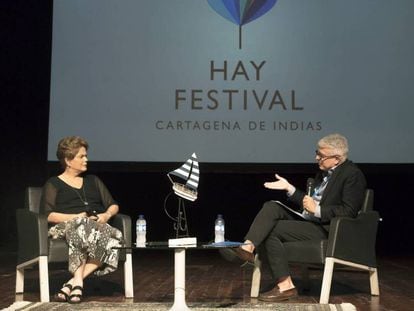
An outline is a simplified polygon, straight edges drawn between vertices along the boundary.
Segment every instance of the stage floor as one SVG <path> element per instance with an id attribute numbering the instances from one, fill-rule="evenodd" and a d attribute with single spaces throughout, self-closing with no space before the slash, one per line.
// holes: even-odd
<path id="1" fill-rule="evenodd" d="M 368 272 L 340 270 L 335 271 L 331 291 L 330 304 L 352 303 L 359 310 L 381 311 L 394 310 L 412 310 L 414 303 L 414 266 L 412 257 L 380 257 L 379 261 L 380 297 L 374 297 L 370 295 Z M 186 303 L 217 303 L 231 305 L 235 303 L 254 304 L 258 300 L 249 296 L 251 283 L 252 267 L 248 266 L 242 268 L 221 258 L 216 250 L 202 251 L 187 251 L 186 262 Z M 135 251 L 133 255 L 134 279 L 134 297 L 133 302 L 146 302 L 173 303 L 174 297 L 174 257 L 173 252 L 158 251 Z M 93 276 L 84 283 L 84 301 L 112 302 L 125 302 L 123 290 L 123 270 L 120 269 L 113 274 L 99 278 Z M 16 299 L 14 290 L 16 254 L 12 252 L 0 252 L 1 261 L 0 272 L 0 309 L 7 307 L 13 303 Z M 298 267 L 292 266 L 292 273 L 295 283 L 299 290 L 300 296 L 289 301 L 296 303 L 318 303 L 322 277 L 322 270 L 316 269 L 311 270 L 310 278 L 311 286 L 309 291 L 303 291 Z M 17 297 L 26 301 L 39 301 L 38 269 L 26 271 L 25 292 L 24 297 Z M 52 296 L 69 277 L 65 267 L 59 267 L 50 270 L 50 291 Z M 262 279 L 262 284 L 270 280 L 265 275 Z"/>

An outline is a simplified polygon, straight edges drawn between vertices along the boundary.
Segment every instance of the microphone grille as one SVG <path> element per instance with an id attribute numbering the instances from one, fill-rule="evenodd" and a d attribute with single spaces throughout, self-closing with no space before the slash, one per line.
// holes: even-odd
<path id="1" fill-rule="evenodd" d="M 308 178 L 307 181 L 307 187 L 312 187 L 314 184 L 314 178 Z"/>

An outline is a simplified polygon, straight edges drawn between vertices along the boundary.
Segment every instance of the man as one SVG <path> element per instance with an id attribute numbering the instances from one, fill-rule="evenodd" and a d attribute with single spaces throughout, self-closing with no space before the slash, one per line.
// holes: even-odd
<path id="1" fill-rule="evenodd" d="M 296 188 L 276 173 L 276 181 L 267 182 L 263 185 L 269 189 L 286 191 L 289 201 L 298 205 L 303 216 L 302 218 L 289 211 L 274 201 L 266 202 L 255 218 L 245 238 L 245 245 L 232 251 L 239 257 L 250 262 L 254 262 L 254 252 L 257 247 L 263 247 L 267 256 L 273 280 L 275 281 L 274 288 L 260 295 L 259 300 L 277 302 L 297 296 L 297 292 L 290 275 L 283 242 L 288 241 L 323 239 L 327 237 L 331 219 L 337 216 L 355 217 L 362 206 L 366 187 L 366 180 L 359 168 L 347 159 L 348 149 L 347 139 L 343 136 L 338 134 L 331 134 L 319 140 L 316 152 L 316 160 L 321 171 L 315 177 L 315 188 L 308 194 Z"/>

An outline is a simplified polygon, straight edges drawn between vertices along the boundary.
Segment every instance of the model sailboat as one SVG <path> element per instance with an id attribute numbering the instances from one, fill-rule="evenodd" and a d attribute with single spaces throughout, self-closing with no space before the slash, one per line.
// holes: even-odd
<path id="1" fill-rule="evenodd" d="M 168 173 L 167 175 L 172 183 L 175 194 L 181 197 L 190 201 L 195 201 L 197 198 L 197 191 L 199 180 L 199 168 L 196 154 L 194 152 L 191 157 L 180 167 L 175 170 Z M 180 183 L 173 180 L 170 175 L 174 175 L 185 181 L 184 183 Z"/>

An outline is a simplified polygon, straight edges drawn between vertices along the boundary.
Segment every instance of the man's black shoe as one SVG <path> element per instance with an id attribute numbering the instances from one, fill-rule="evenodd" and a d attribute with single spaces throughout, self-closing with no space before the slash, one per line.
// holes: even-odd
<path id="1" fill-rule="evenodd" d="M 271 302 L 277 302 L 287 300 L 298 296 L 298 293 L 296 288 L 294 288 L 284 291 L 281 292 L 277 286 L 275 288 L 270 291 L 264 293 L 259 295 L 258 299 L 262 301 Z"/>
<path id="2" fill-rule="evenodd" d="M 241 260 L 246 261 L 250 263 L 254 263 L 255 256 L 254 254 L 247 251 L 246 251 L 240 247 L 236 248 L 232 248 L 232 249 Z"/>
<path id="3" fill-rule="evenodd" d="M 219 251 L 223 258 L 231 262 L 234 262 L 241 265 L 247 263 L 245 262 L 252 264 L 254 263 L 254 259 L 255 257 L 253 253 L 250 253 L 244 250 L 239 247 L 235 248 L 220 248 Z"/>

